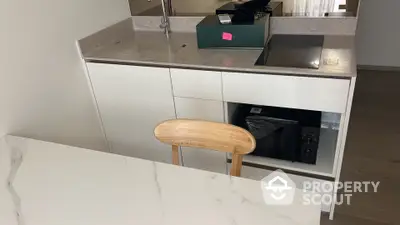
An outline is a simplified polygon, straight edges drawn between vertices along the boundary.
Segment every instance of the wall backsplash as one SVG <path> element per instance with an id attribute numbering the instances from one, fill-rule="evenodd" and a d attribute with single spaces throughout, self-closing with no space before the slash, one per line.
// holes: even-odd
<path id="1" fill-rule="evenodd" d="M 144 11 L 148 10 L 161 4 L 161 0 L 129 0 L 130 9 L 131 11 L 131 15 L 136 15 Z"/>

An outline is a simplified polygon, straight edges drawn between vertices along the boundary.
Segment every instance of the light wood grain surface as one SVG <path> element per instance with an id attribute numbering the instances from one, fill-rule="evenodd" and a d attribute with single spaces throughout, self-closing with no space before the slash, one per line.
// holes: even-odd
<path id="1" fill-rule="evenodd" d="M 172 161 L 175 165 L 179 165 L 179 161 L 178 146 L 187 147 L 203 148 L 232 154 L 232 161 L 231 175 L 236 176 L 240 176 L 243 155 L 250 153 L 255 149 L 256 143 L 254 137 L 248 131 L 233 125 L 208 121 L 198 120 L 179 119 L 177 120 L 170 120 L 163 122 L 156 127 L 154 132 L 157 139 L 164 143 L 172 145 L 173 157 Z"/>

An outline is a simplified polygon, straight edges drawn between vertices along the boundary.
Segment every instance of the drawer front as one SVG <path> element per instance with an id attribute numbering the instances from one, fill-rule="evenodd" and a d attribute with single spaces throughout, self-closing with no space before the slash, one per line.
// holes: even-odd
<path id="1" fill-rule="evenodd" d="M 185 98 L 175 97 L 175 106 L 177 118 L 194 119 L 206 120 L 215 122 L 219 122 L 224 123 L 224 117 L 223 102 L 219 101 L 190 98 Z"/>
<path id="2" fill-rule="evenodd" d="M 218 100 L 222 101 L 222 91 L 221 76 L 221 72 L 209 71 L 194 70 L 178 69 L 170 69 L 173 89 L 173 93 L 175 97 L 182 97 L 203 99 L 214 100 Z"/>
<path id="3" fill-rule="evenodd" d="M 296 184 L 296 188 L 298 189 L 310 191 L 312 192 L 321 194 L 321 197 L 328 195 L 332 196 L 333 190 L 332 192 L 326 191 L 322 191 L 324 190 L 320 187 L 327 187 L 333 184 L 333 182 L 324 180 L 307 177 L 298 175 L 288 174 L 287 174 L 292 181 Z M 269 170 L 265 170 L 263 169 L 246 166 L 242 166 L 241 177 L 260 181 L 265 177 L 269 175 L 273 171 Z M 321 211 L 328 212 L 330 211 L 330 204 L 323 203 L 322 205 L 321 203 Z M 305 182 L 312 183 L 311 187 L 305 186 Z M 323 198 L 327 198 L 329 197 L 325 197 Z"/>
<path id="4" fill-rule="evenodd" d="M 224 101 L 231 102 L 237 102 L 280 107 L 305 109 L 330 112 L 344 113 L 346 107 L 350 81 L 342 79 L 303 77 L 295 76 L 272 75 L 237 73 L 231 73 L 223 72 L 222 78 L 223 82 L 223 91 Z"/>

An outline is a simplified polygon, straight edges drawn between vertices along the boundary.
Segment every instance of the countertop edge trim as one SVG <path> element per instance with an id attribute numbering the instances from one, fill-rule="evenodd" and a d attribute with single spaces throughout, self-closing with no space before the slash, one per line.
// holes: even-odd
<path id="1" fill-rule="evenodd" d="M 242 68 L 226 68 L 207 66 L 203 66 L 176 64 L 165 62 L 166 63 L 160 62 L 153 62 L 129 61 L 119 60 L 118 62 L 105 59 L 99 59 L 95 58 L 85 57 L 86 63 L 99 63 L 119 65 L 143 66 L 151 67 L 166 68 L 171 68 L 188 69 L 208 71 L 232 72 L 238 72 L 256 74 L 261 74 L 266 75 L 269 73 L 274 75 L 293 76 L 303 77 L 322 78 L 329 78 L 338 79 L 349 80 L 357 75 L 351 74 L 334 75 L 326 74 L 314 74 L 316 75 L 308 74 L 304 74 L 300 73 L 298 74 L 288 73 L 284 73 L 276 71 L 250 71 Z"/>

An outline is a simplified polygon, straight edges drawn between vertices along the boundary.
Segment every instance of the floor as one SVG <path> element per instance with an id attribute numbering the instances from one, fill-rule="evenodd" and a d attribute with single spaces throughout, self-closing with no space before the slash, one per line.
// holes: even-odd
<path id="1" fill-rule="evenodd" d="M 377 193 L 355 193 L 351 199 L 351 205 L 336 206 L 335 220 L 330 221 L 324 215 L 321 221 L 321 225 L 351 225 L 355 224 L 366 225 L 400 225 L 398 217 L 400 210 L 400 119 L 395 117 L 400 117 L 400 72 L 363 71 L 359 71 L 358 74 L 349 130 L 341 176 L 341 181 L 379 181 L 381 182 Z"/>

